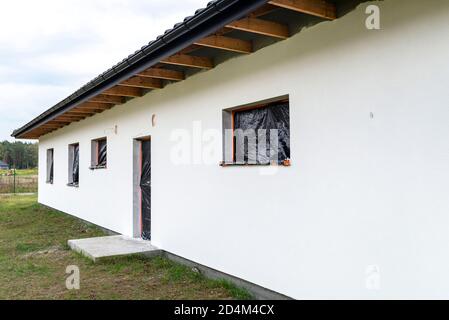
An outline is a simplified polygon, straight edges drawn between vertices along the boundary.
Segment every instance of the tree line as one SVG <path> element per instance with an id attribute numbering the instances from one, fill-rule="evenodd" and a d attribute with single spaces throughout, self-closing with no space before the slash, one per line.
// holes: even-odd
<path id="1" fill-rule="evenodd" d="M 4 142 L 0 142 L 0 160 L 4 162 L 10 166 L 10 168 L 23 169 L 27 169 L 36 168 L 38 165 L 38 143 L 11 142 L 7 141 L 2 141 Z"/>

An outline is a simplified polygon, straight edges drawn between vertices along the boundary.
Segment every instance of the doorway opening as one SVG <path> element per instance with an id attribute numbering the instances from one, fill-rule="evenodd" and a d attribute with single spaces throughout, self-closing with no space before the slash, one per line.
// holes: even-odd
<path id="1" fill-rule="evenodd" d="M 134 186 L 133 197 L 134 225 L 134 237 L 146 240 L 151 240 L 151 137 L 144 137 L 134 140 L 133 149 L 134 166 L 133 173 Z"/>

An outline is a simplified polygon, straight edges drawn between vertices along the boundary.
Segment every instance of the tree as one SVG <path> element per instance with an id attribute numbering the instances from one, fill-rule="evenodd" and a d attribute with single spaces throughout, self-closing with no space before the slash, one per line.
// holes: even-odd
<path id="1" fill-rule="evenodd" d="M 25 169 L 34 168 L 38 166 L 38 144 L 34 143 L 12 142 L 4 141 L 0 143 L 0 160 L 10 165 L 10 167 L 18 169 Z"/>

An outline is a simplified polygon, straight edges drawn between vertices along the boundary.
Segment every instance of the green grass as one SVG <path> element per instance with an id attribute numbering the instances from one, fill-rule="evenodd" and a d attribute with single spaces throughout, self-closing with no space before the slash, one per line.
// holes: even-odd
<path id="1" fill-rule="evenodd" d="M 247 299 L 252 298 L 246 291 L 236 287 L 229 282 L 209 280 L 194 270 L 161 257 L 149 259 L 139 255 L 105 259 L 95 263 L 68 249 L 67 240 L 105 235 L 101 230 L 71 217 L 37 204 L 35 196 L 0 196 L 0 299 L 235 299 Z M 66 267 L 70 265 L 76 265 L 80 268 L 81 278 L 81 290 L 70 291 L 65 288 Z"/>
<path id="2" fill-rule="evenodd" d="M 32 169 L 20 169 L 16 170 L 16 175 L 19 176 L 34 176 L 38 175 L 38 169 L 36 168 Z M 0 170 L 0 175 L 12 174 L 13 171 L 11 170 Z"/>
<path id="3" fill-rule="evenodd" d="M 13 176 L 13 170 L 6 171 L 4 170 L 0 170 L 0 194 L 5 194 L 14 193 L 14 179 L 15 181 L 15 193 L 36 193 L 38 189 L 38 179 L 37 175 L 38 173 L 37 169 L 29 169 L 25 170 L 16 170 L 16 177 Z"/>

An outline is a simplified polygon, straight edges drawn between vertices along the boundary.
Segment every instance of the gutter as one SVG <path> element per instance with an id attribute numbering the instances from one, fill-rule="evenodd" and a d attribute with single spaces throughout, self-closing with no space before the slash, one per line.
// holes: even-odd
<path id="1" fill-rule="evenodd" d="M 216 0 L 208 3 L 206 8 L 198 10 L 194 16 L 186 18 L 183 22 L 175 25 L 173 29 L 168 30 L 162 35 L 99 76 L 56 105 L 39 116 L 24 126 L 14 131 L 11 136 L 16 138 L 23 134 L 36 128 L 45 123 L 54 119 L 81 104 L 91 99 L 102 92 L 113 87 L 134 75 L 145 70 L 158 63 L 163 59 L 175 54 L 186 47 L 218 30 L 227 24 L 242 17 L 247 15 L 262 5 L 268 2 L 268 0 Z"/>

